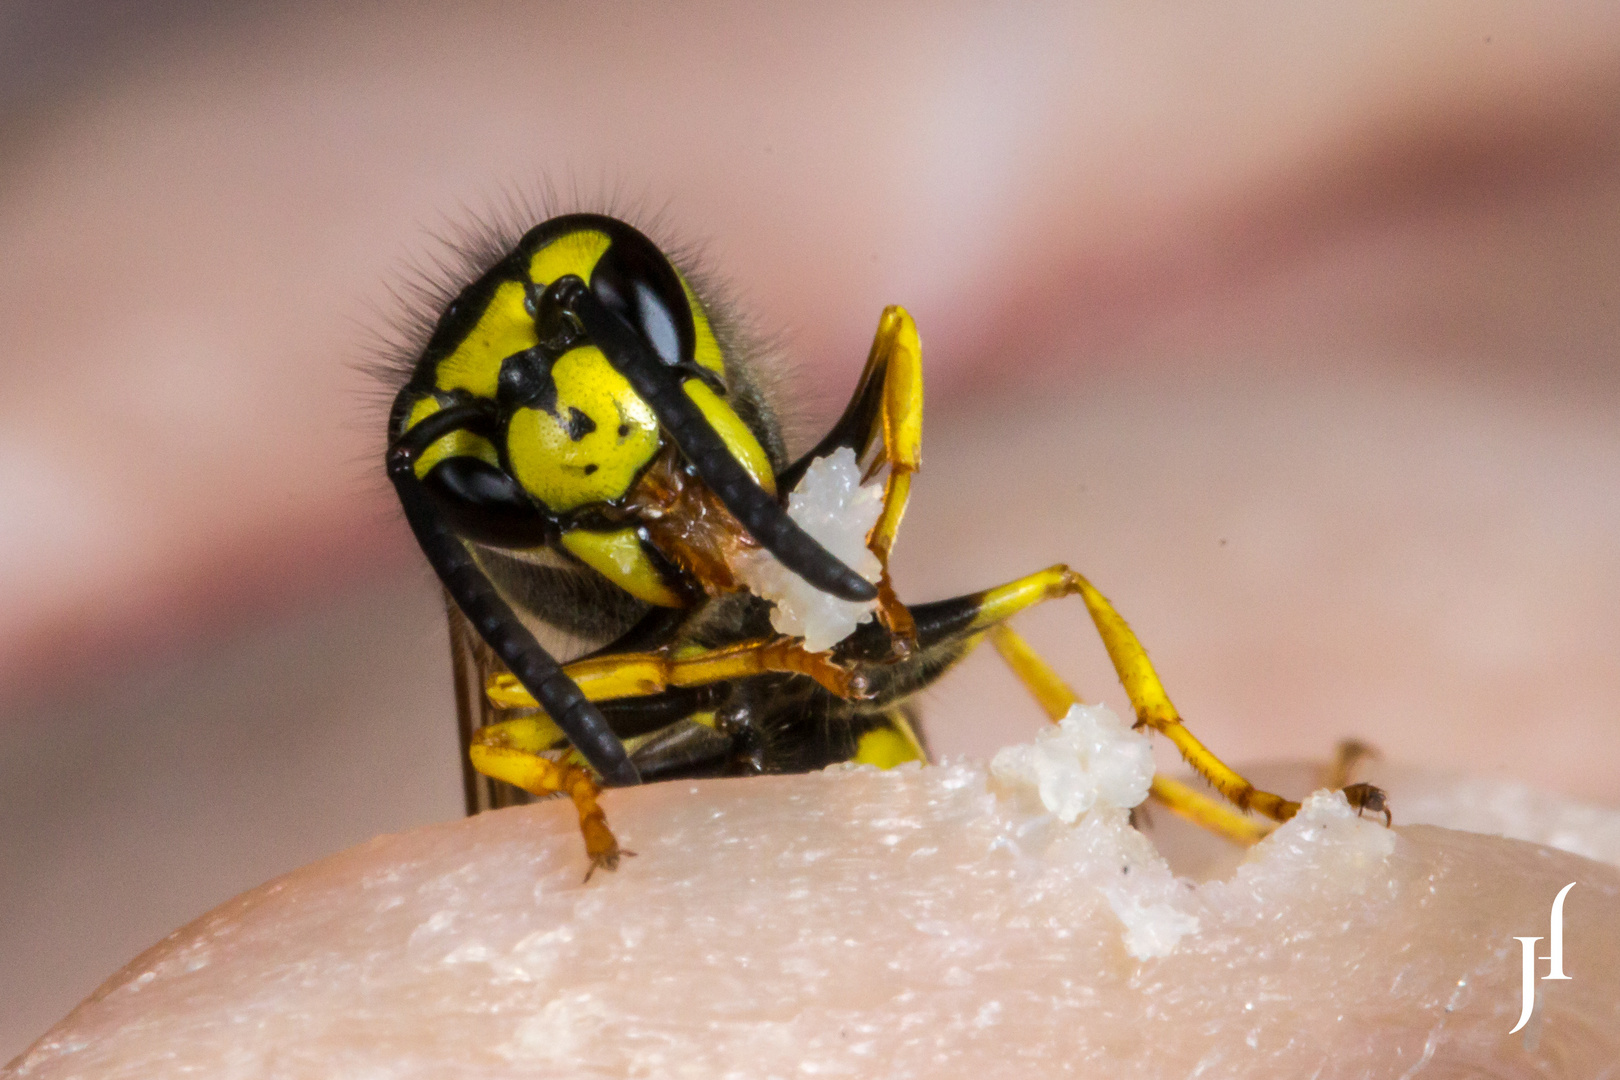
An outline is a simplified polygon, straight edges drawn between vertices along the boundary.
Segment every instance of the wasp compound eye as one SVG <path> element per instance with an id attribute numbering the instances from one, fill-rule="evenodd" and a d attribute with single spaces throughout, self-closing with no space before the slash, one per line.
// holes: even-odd
<path id="1" fill-rule="evenodd" d="M 692 364 L 695 347 L 694 317 L 679 277 L 664 255 L 645 237 L 629 229 L 617 237 L 592 270 L 589 286 L 602 303 L 641 337 L 664 365 L 672 367 Z"/>

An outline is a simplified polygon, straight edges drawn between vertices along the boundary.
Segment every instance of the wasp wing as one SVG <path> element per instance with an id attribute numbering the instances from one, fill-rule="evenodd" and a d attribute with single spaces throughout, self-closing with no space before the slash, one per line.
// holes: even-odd
<path id="1" fill-rule="evenodd" d="M 522 790 L 478 773 L 472 766 L 469 751 L 473 734 L 479 729 L 502 720 L 502 714 L 484 692 L 491 678 L 506 671 L 497 656 L 481 639 L 450 596 L 445 595 L 457 711 L 459 745 L 466 813 L 470 816 L 483 811 L 531 802 L 531 797 Z"/>

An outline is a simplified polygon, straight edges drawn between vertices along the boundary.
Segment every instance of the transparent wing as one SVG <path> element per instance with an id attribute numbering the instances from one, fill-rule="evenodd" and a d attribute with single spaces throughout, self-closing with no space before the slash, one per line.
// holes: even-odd
<path id="1" fill-rule="evenodd" d="M 470 816 L 488 810 L 532 802 L 528 793 L 510 785 L 479 774 L 472 766 L 469 755 L 472 736 L 475 731 L 505 718 L 505 713 L 490 702 L 485 692 L 490 678 L 507 670 L 478 635 L 450 597 L 445 595 L 457 711 L 458 737 L 466 813 Z"/>

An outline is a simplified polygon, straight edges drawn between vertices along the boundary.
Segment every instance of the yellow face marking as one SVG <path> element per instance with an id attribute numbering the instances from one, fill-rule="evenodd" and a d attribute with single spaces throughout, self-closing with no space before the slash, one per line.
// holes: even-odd
<path id="1" fill-rule="evenodd" d="M 507 427 L 507 453 L 513 475 L 523 487 L 553 511 L 562 512 L 623 497 L 661 445 L 656 415 L 595 346 L 586 346 L 570 350 L 553 365 L 552 374 L 557 390 L 555 413 L 526 407 L 513 412 Z"/>
<path id="2" fill-rule="evenodd" d="M 595 265 L 611 244 L 608 235 L 594 230 L 582 230 L 563 235 L 540 249 L 532 256 L 529 269 L 531 280 L 543 288 L 563 276 L 575 274 L 588 284 Z"/>
<path id="3" fill-rule="evenodd" d="M 456 430 L 435 441 L 417 460 L 414 469 L 418 478 L 424 478 L 433 467 L 446 458 L 456 456 L 474 457 L 498 468 L 499 460 L 495 446 L 484 437 L 462 430 Z M 424 396 L 413 405 L 406 424 L 407 431 L 442 408 L 440 402 L 431 396 Z"/>
<path id="4" fill-rule="evenodd" d="M 436 387 L 441 391 L 463 390 L 484 398 L 494 398 L 501 364 L 510 355 L 533 347 L 537 342 L 533 321 L 524 304 L 525 287 L 517 282 L 505 282 L 497 287 L 489 303 L 470 332 L 449 356 L 439 362 L 435 374 Z"/>
<path id="5" fill-rule="evenodd" d="M 923 756 L 914 742 L 892 727 L 879 727 L 860 735 L 855 755 L 850 759 L 853 763 L 873 765 L 882 769 L 888 769 L 907 762 L 922 760 Z"/>
<path id="6" fill-rule="evenodd" d="M 627 528 L 613 532 L 595 532 L 575 529 L 562 534 L 561 541 L 564 548 L 623 590 L 650 604 L 666 607 L 680 607 L 683 603 L 682 598 L 668 587 L 645 551 L 634 529 Z"/>
<path id="7" fill-rule="evenodd" d="M 731 407 L 700 380 L 690 379 L 683 384 L 683 389 L 705 416 L 725 443 L 732 454 L 763 489 L 774 495 L 776 490 L 774 474 L 767 455 L 753 433 Z"/>
<path id="8" fill-rule="evenodd" d="M 697 364 L 720 375 L 725 376 L 724 358 L 710 322 L 701 304 L 683 276 L 677 271 L 688 304 L 693 316 L 695 335 L 694 359 Z"/>

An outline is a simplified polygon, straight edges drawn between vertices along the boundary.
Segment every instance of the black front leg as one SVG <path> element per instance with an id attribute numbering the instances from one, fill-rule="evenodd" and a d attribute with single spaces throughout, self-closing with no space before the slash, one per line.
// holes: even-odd
<path id="1" fill-rule="evenodd" d="M 471 625 L 547 713 L 571 743 L 610 787 L 640 784 L 640 774 L 604 717 L 532 635 L 476 564 L 463 539 L 447 525 L 435 499 L 415 473 L 417 457 L 439 439 L 484 414 L 473 406 L 452 406 L 423 419 L 395 443 L 387 454 L 387 470 L 417 541 L 446 588 Z"/>

